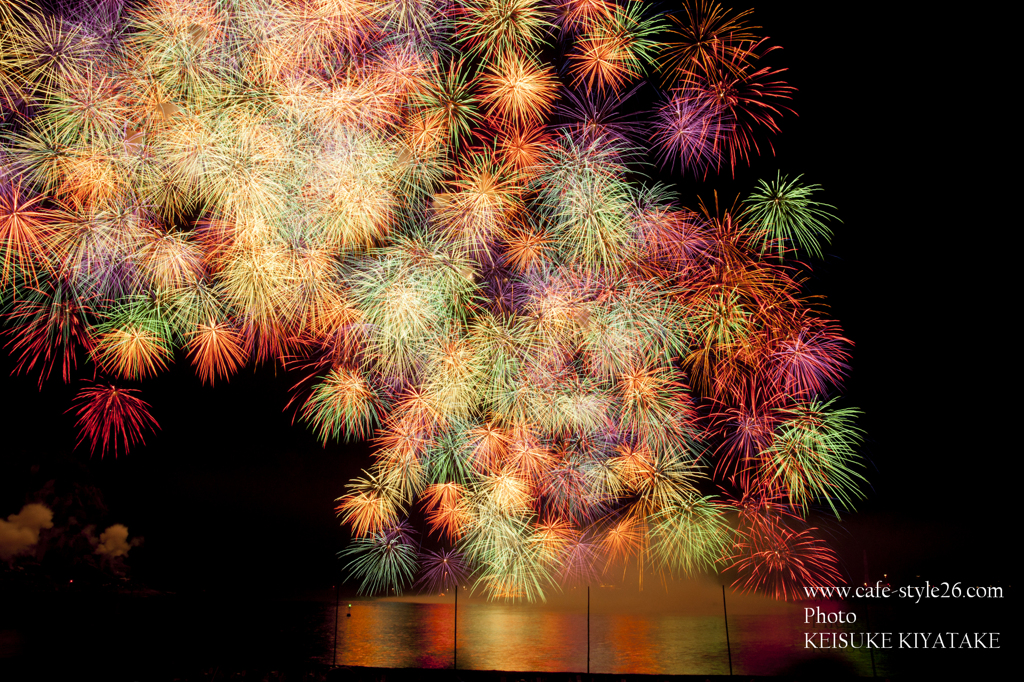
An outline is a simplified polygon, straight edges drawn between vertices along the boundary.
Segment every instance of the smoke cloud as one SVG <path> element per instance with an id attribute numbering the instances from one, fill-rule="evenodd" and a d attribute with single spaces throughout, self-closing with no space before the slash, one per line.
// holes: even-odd
<path id="1" fill-rule="evenodd" d="M 0 518 L 0 559 L 9 560 L 14 556 L 29 549 L 38 543 L 41 529 L 53 528 L 53 512 L 43 505 L 34 503 L 24 505 L 19 513 L 9 515 L 6 521 Z"/>
<path id="2" fill-rule="evenodd" d="M 114 557 L 126 556 L 131 547 L 138 545 L 140 541 L 134 538 L 130 543 L 127 539 L 128 537 L 128 528 L 122 524 L 114 524 L 101 533 L 99 544 L 96 548 L 95 552 L 99 554 L 103 554 Z"/>

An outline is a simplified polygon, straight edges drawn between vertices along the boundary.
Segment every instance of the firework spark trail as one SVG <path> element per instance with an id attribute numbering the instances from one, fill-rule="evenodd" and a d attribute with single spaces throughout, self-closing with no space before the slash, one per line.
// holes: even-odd
<path id="1" fill-rule="evenodd" d="M 36 284 L 36 266 L 35 255 L 46 251 L 46 244 L 52 237 L 52 230 L 49 225 L 50 213 L 37 206 L 44 196 L 28 197 L 18 183 L 6 186 L 0 185 L 0 257 L 2 261 L 0 268 L 0 289 L 7 289 L 9 283 L 17 288 L 16 278 L 20 275 L 26 280 L 23 284 Z"/>
<path id="2" fill-rule="evenodd" d="M 663 164 L 673 168 L 678 161 L 682 171 L 690 170 L 697 174 L 719 166 L 721 159 L 721 148 L 731 129 L 731 125 L 715 100 L 701 94 L 683 89 L 674 92 L 659 111 L 653 139 L 662 149 L 661 156 Z"/>
<path id="3" fill-rule="evenodd" d="M 735 13 L 701 0 L 663 18 L 642 2 L 593 0 L 318 0 L 293 4 L 266 0 L 148 0 L 116 12 L 103 3 L 68 2 L 57 12 L 0 0 L 0 294 L 16 371 L 75 380 L 82 361 L 95 376 L 74 401 L 82 441 L 101 454 L 125 452 L 156 425 L 147 403 L 115 380 L 144 383 L 186 353 L 202 383 L 224 382 L 248 364 L 275 363 L 299 375 L 289 403 L 319 439 L 372 441 L 375 461 L 337 499 L 337 512 L 355 538 L 343 555 L 363 591 L 399 590 L 413 583 L 438 591 L 468 581 L 491 597 L 535 600 L 564 583 L 589 579 L 628 561 L 644 571 L 688 575 L 722 562 L 742 573 L 735 586 L 793 599 L 795 581 L 838 581 L 836 558 L 800 519 L 819 507 L 837 515 L 862 494 L 856 413 L 830 395 L 849 371 L 850 343 L 804 292 L 797 250 L 820 258 L 835 219 L 818 186 L 777 174 L 730 208 L 683 209 L 667 185 L 647 182 L 653 159 L 705 182 L 725 167 L 753 162 L 779 131 L 792 92 L 749 11 Z M 640 111 L 641 92 L 656 84 L 666 88 L 653 112 Z M 429 531 L 420 540 L 409 519 L 419 511 Z"/>
<path id="4" fill-rule="evenodd" d="M 417 552 L 412 540 L 413 531 L 406 521 L 397 524 L 375 532 L 367 536 L 355 539 L 342 555 L 354 557 L 349 565 L 350 576 L 360 579 L 360 590 L 371 593 L 392 589 L 400 595 L 403 588 L 411 582 L 416 571 L 417 561 Z"/>
<path id="5" fill-rule="evenodd" d="M 78 416 L 77 424 L 80 431 L 79 441 L 88 440 L 92 452 L 99 448 L 102 453 L 112 452 L 116 456 L 121 451 L 127 451 L 136 443 L 144 443 L 143 432 L 160 427 L 149 413 L 149 405 L 135 395 L 137 391 L 121 388 L 111 384 L 94 384 L 82 389 L 76 398 L 74 407 Z"/>
<path id="6" fill-rule="evenodd" d="M 733 586 L 745 590 L 765 592 L 779 599 L 800 599 L 803 586 L 810 584 L 830 586 L 842 582 L 837 555 L 819 538 L 783 505 L 762 497 L 761 499 L 745 498 L 737 503 L 740 520 L 732 552 L 728 557 L 732 568 L 740 573 Z"/>
<path id="7" fill-rule="evenodd" d="M 816 185 L 802 185 L 799 176 L 791 181 L 777 173 L 776 180 L 768 182 L 760 180 L 757 189 L 747 200 L 750 210 L 748 219 L 761 226 L 765 233 L 763 251 L 772 243 L 777 245 L 779 260 L 788 243 L 795 243 L 816 257 L 822 257 L 819 239 L 828 242 L 832 233 L 823 220 L 837 219 L 825 210 L 833 207 L 815 201 L 811 198 L 820 187 Z"/>
<path id="8" fill-rule="evenodd" d="M 429 591 L 436 593 L 458 588 L 462 584 L 468 582 L 470 572 L 463 559 L 455 550 L 442 550 L 438 551 L 426 550 L 421 557 L 422 564 L 421 575 L 417 582 Z"/>

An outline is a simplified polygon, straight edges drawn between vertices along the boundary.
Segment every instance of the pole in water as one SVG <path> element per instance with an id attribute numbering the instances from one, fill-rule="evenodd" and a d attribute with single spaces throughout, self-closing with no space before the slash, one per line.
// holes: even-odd
<path id="1" fill-rule="evenodd" d="M 334 643 L 333 666 L 336 666 L 337 652 L 337 640 L 339 625 L 339 612 L 340 608 L 339 585 L 335 584 L 336 602 L 336 612 L 334 636 Z"/>
<path id="2" fill-rule="evenodd" d="M 458 591 L 459 587 L 456 583 L 455 590 L 455 611 L 453 633 L 453 670 L 457 670 L 457 613 Z"/>
<path id="3" fill-rule="evenodd" d="M 863 551 L 864 586 L 870 584 L 870 577 L 868 559 L 866 548 Z M 874 649 L 869 647 L 869 651 L 871 656 L 872 672 L 872 677 L 877 677 L 875 664 Z M 871 609 L 868 609 L 868 627 L 870 632 L 871 624 Z"/>
<path id="4" fill-rule="evenodd" d="M 727 647 L 729 666 L 729 674 L 731 677 L 733 673 L 731 657 L 731 647 L 729 639 L 727 616 L 725 586 L 722 584 L 723 602 L 723 609 Z"/>
<path id="5" fill-rule="evenodd" d="M 876 665 L 875 664 L 874 649 L 868 646 L 869 650 L 872 669 L 872 678 L 877 677 Z M 867 616 L 868 632 L 873 631 L 871 630 L 872 624 L 872 609 L 869 607 L 867 611 Z"/>
<path id="6" fill-rule="evenodd" d="M 590 675 L 590 587 L 588 584 L 587 595 L 587 674 Z"/>

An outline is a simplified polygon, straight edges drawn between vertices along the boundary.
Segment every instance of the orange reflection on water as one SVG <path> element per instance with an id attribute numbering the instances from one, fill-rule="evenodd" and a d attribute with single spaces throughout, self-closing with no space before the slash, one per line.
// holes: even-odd
<path id="1" fill-rule="evenodd" d="M 587 611 L 554 610 L 534 605 L 460 602 L 458 613 L 458 669 L 549 672 L 584 672 L 587 668 Z M 590 671 L 599 674 L 727 674 L 730 669 L 723 618 L 715 615 L 631 614 L 597 611 L 590 618 Z M 451 668 L 452 664 L 454 604 L 379 601 L 354 602 L 348 618 L 342 605 L 339 621 L 337 658 L 338 664 L 379 667 Z M 777 615 L 730 615 L 728 625 L 734 674 L 764 675 L 783 674 L 797 664 L 815 658 L 815 652 L 802 649 L 804 625 L 796 608 Z M 865 675 L 872 670 L 868 651 L 851 652 L 838 652 L 851 668 Z"/>
<path id="2" fill-rule="evenodd" d="M 418 633 L 419 645 L 417 650 L 416 666 L 426 668 L 447 668 L 452 666 L 453 650 L 454 604 L 416 604 L 415 609 L 418 613 L 421 628 Z"/>
<path id="3" fill-rule="evenodd" d="M 660 644 L 652 635 L 652 622 L 650 618 L 632 615 L 619 615 L 614 618 L 601 618 L 601 638 L 606 646 L 601 646 L 599 641 L 594 635 L 592 622 L 592 658 L 591 668 L 602 670 L 627 670 L 641 674 L 654 674 L 661 672 L 656 666 L 656 661 L 661 657 Z M 608 646 L 608 639 L 614 640 L 614 646 Z"/>
<path id="4" fill-rule="evenodd" d="M 481 604 L 471 604 L 464 610 L 460 608 L 459 667 L 493 669 L 575 672 L 586 669 L 586 616 L 578 613 L 549 611 L 537 606 Z"/>
<path id="5" fill-rule="evenodd" d="M 381 660 L 379 644 L 394 628 L 394 619 L 389 619 L 386 609 L 381 609 L 379 603 L 353 602 L 350 608 L 342 607 L 344 613 L 340 614 L 337 637 L 337 660 L 364 666 L 364 661 Z"/>

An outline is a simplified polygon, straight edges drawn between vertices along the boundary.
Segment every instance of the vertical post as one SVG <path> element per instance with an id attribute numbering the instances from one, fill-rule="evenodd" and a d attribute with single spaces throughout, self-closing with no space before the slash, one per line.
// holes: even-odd
<path id="1" fill-rule="evenodd" d="M 876 665 L 875 662 L 874 651 L 872 647 L 868 647 L 869 651 L 872 668 L 872 677 L 875 678 L 877 677 Z M 868 631 L 871 632 L 872 622 L 872 608 L 868 607 L 867 612 L 867 621 Z"/>
<path id="2" fill-rule="evenodd" d="M 866 587 L 870 581 L 870 577 L 868 559 L 866 548 L 863 551 L 863 560 L 864 584 Z M 872 676 L 877 677 L 874 654 L 874 649 L 869 647 L 869 652 L 871 657 L 872 671 Z M 871 620 L 871 610 L 869 607 L 868 612 L 868 622 L 869 630 L 870 632 Z"/>
<path id="3" fill-rule="evenodd" d="M 869 648 L 871 659 L 870 657 L 872 668 L 872 678 L 876 678 L 877 676 L 874 653 L 873 652 L 873 648 Z"/>
<path id="4" fill-rule="evenodd" d="M 587 595 L 587 674 L 590 675 L 590 587 L 588 584 Z"/>
<path id="5" fill-rule="evenodd" d="M 458 593 L 459 585 L 455 584 L 455 610 L 453 634 L 453 670 L 457 670 L 457 611 Z"/>
<path id="6" fill-rule="evenodd" d="M 731 647 L 729 639 L 727 616 L 725 586 L 722 584 L 723 604 L 723 609 L 727 647 L 729 666 L 729 676 L 733 675 L 731 656 Z"/>
<path id="7" fill-rule="evenodd" d="M 337 665 L 336 661 L 337 657 L 337 640 L 339 625 L 340 598 L 339 594 L 340 592 L 338 584 L 335 585 L 336 603 L 336 611 L 334 635 L 334 641 L 333 666 Z"/>

